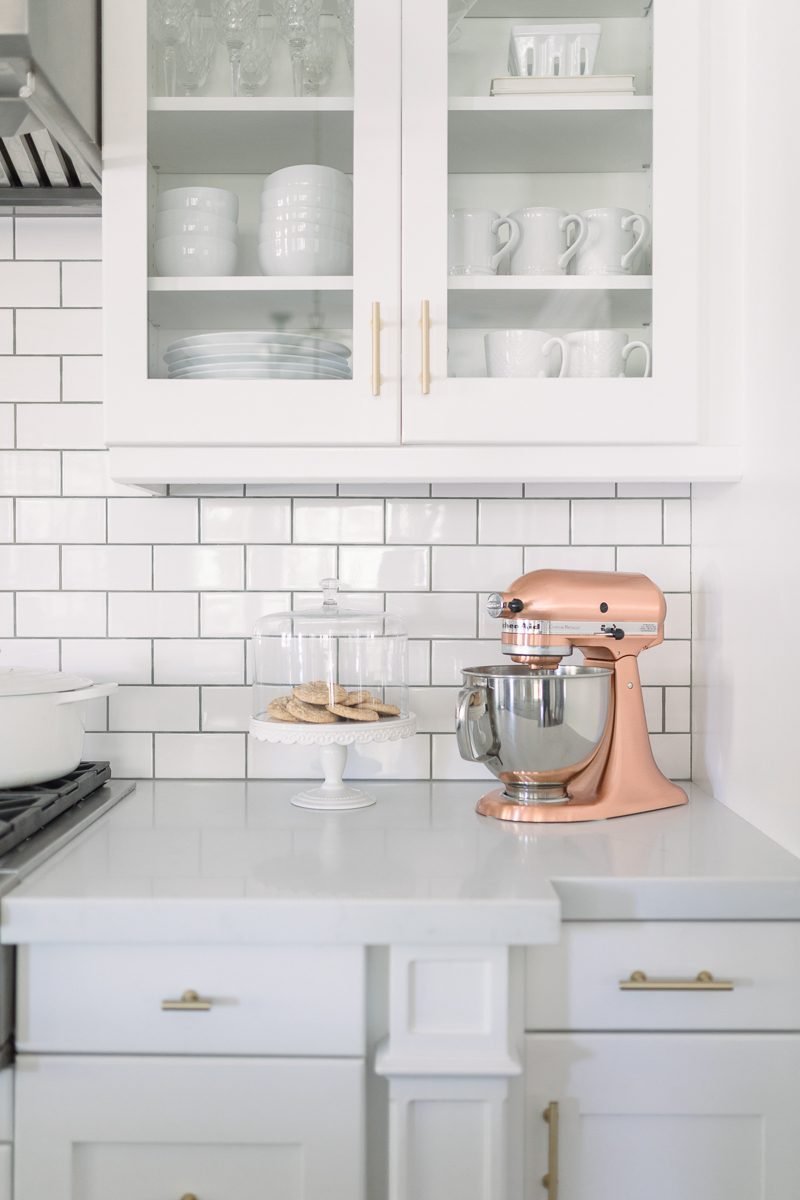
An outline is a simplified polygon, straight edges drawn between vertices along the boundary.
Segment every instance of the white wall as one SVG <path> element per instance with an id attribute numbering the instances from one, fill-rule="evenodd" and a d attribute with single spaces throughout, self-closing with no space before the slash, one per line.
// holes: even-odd
<path id="1" fill-rule="evenodd" d="M 797 466 L 800 459 L 800 304 L 800 237 L 797 230 L 800 195 L 800 107 L 797 89 L 797 50 L 800 45 L 800 6 L 793 0 L 761 0 L 750 4 L 742 82 L 747 98 L 746 245 L 730 247 L 733 255 L 744 253 L 743 294 L 747 335 L 743 355 L 746 384 L 745 436 L 747 460 L 745 481 L 735 486 L 696 486 L 693 490 L 694 683 L 694 776 L 710 783 L 717 797 L 793 851 L 800 854 L 800 775 L 796 754 L 800 741 L 800 509 Z"/>

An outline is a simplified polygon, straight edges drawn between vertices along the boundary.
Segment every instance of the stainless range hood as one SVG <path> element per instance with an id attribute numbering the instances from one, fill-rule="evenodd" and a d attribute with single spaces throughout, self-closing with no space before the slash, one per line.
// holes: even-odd
<path id="1" fill-rule="evenodd" d="M 100 0 L 0 0 L 0 204 L 47 204 L 96 202 L 101 188 L 100 123 Z"/>

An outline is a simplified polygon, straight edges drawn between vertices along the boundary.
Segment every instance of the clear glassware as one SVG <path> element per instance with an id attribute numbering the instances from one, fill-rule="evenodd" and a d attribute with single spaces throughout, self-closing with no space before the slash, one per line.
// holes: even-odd
<path id="1" fill-rule="evenodd" d="M 304 76 L 303 81 L 303 94 L 307 96 L 317 96 L 327 87 L 331 79 L 332 69 L 338 41 L 338 31 L 331 28 L 324 29 L 320 28 L 318 37 L 308 43 L 303 53 Z"/>
<path id="2" fill-rule="evenodd" d="M 220 40 L 227 46 L 230 61 L 231 93 L 234 97 L 240 95 L 240 74 L 241 58 L 244 47 L 252 40 L 256 27 L 259 14 L 259 0 L 214 0 L 212 9 Z"/>
<path id="3" fill-rule="evenodd" d="M 240 65 L 240 89 L 243 95 L 255 95 L 266 85 L 270 78 L 275 34 L 274 21 L 270 16 L 258 16 L 255 30 L 251 39 L 242 50 Z"/>
<path id="4" fill-rule="evenodd" d="M 293 69 L 294 95 L 299 96 L 303 95 L 304 74 L 304 52 L 308 44 L 318 38 L 322 0 L 273 0 L 273 9 L 280 33 L 289 46 Z"/>
<path id="5" fill-rule="evenodd" d="M 187 96 L 196 96 L 206 84 L 217 43 L 216 27 L 213 18 L 195 12 L 190 19 L 185 39 L 179 47 L 177 61 L 177 78 L 183 94 Z"/>
<path id="6" fill-rule="evenodd" d="M 176 89 L 176 69 L 177 49 L 186 39 L 191 19 L 196 10 L 194 0 L 150 0 L 150 31 L 153 37 L 162 46 L 162 61 L 164 96 L 174 96 Z"/>
<path id="7" fill-rule="evenodd" d="M 337 0 L 338 10 L 342 35 L 344 41 L 346 54 L 349 66 L 352 74 L 354 67 L 354 0 Z"/>

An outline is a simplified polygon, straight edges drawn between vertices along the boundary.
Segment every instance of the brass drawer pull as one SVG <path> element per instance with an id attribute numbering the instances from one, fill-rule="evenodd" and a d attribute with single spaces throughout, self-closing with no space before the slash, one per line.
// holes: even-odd
<path id="1" fill-rule="evenodd" d="M 161 1002 L 162 1011 L 209 1011 L 212 1006 L 212 1000 L 205 998 L 201 998 L 196 991 L 190 989 L 185 991 L 179 999 L 166 999 Z"/>
<path id="2" fill-rule="evenodd" d="M 625 991 L 734 991 L 734 981 L 715 979 L 711 972 L 705 971 L 699 972 L 695 979 L 650 979 L 643 971 L 637 970 L 631 973 L 630 979 L 619 982 L 619 989 Z"/>
<path id="3" fill-rule="evenodd" d="M 372 362 L 371 387 L 373 396 L 379 396 L 381 389 L 381 314 L 380 303 L 376 301 L 372 303 L 371 331 L 372 335 Z"/>
<path id="4" fill-rule="evenodd" d="M 551 1101 L 543 1113 L 543 1118 L 549 1127 L 548 1138 L 548 1171 L 542 1178 L 542 1186 L 546 1189 L 548 1200 L 558 1200 L 559 1179 L 558 1164 L 559 1136 L 559 1104 L 555 1101 Z"/>
<path id="5" fill-rule="evenodd" d="M 198 1197 L 193 1193 L 185 1193 L 179 1200 L 198 1200 Z"/>

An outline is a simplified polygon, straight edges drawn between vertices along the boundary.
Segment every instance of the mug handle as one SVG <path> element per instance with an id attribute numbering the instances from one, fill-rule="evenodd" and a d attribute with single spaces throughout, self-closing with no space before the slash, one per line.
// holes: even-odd
<path id="1" fill-rule="evenodd" d="M 622 231 L 628 232 L 638 226 L 638 234 L 634 243 L 630 250 L 621 257 L 621 268 L 627 271 L 650 235 L 651 229 L 649 220 L 641 214 L 632 214 L 623 218 L 621 222 Z"/>
<path id="2" fill-rule="evenodd" d="M 557 345 L 561 348 L 561 363 L 559 372 L 557 378 L 563 378 L 566 372 L 567 364 L 567 347 L 565 342 L 561 337 L 553 336 L 542 347 L 542 352 L 549 356 L 550 350 Z"/>
<path id="3" fill-rule="evenodd" d="M 561 270 L 565 270 L 569 263 L 586 240 L 588 233 L 586 223 L 581 216 L 574 214 L 569 214 L 560 220 L 559 227 L 562 232 L 567 230 L 570 225 L 576 225 L 578 231 L 575 239 L 558 259 L 558 265 Z"/>
<path id="4" fill-rule="evenodd" d="M 626 365 L 631 352 L 636 349 L 640 349 L 644 352 L 645 358 L 645 366 L 644 377 L 651 377 L 651 351 L 650 346 L 642 341 L 631 341 L 622 349 L 622 359 Z"/>
<path id="5" fill-rule="evenodd" d="M 502 224 L 507 224 L 509 228 L 509 238 L 500 248 L 496 254 L 490 259 L 490 265 L 495 272 L 503 260 L 514 252 L 520 241 L 520 229 L 516 220 L 509 216 L 496 218 L 492 223 L 491 230 L 492 234 L 497 235 Z"/>

